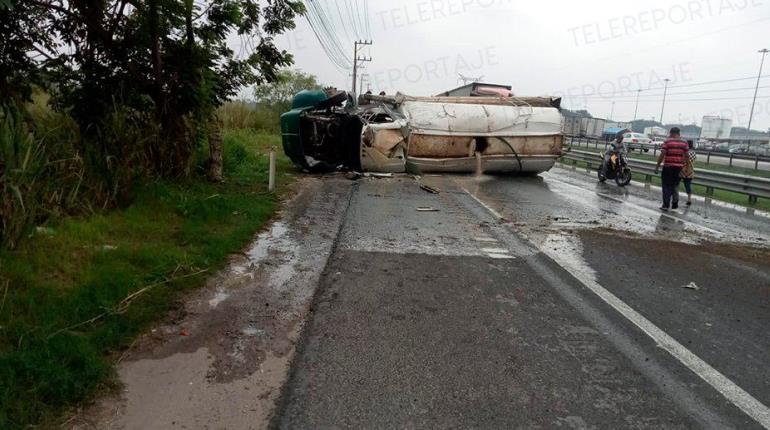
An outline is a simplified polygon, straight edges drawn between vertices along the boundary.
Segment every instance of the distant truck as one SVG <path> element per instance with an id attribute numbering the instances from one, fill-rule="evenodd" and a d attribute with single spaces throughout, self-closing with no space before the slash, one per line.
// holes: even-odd
<path id="1" fill-rule="evenodd" d="M 606 120 L 599 118 L 581 118 L 580 131 L 579 136 L 582 137 L 596 138 L 597 139 L 602 138 Z"/>
<path id="2" fill-rule="evenodd" d="M 668 132 L 665 128 L 657 126 L 651 126 L 649 127 L 645 127 L 643 133 L 651 139 L 655 140 L 655 138 L 664 138 L 668 136 Z"/>
<path id="3" fill-rule="evenodd" d="M 702 118 L 702 125 L 700 139 L 716 140 L 729 139 L 731 134 L 732 124 L 732 120 L 727 118 L 723 118 L 719 116 L 709 116 L 707 115 Z"/>

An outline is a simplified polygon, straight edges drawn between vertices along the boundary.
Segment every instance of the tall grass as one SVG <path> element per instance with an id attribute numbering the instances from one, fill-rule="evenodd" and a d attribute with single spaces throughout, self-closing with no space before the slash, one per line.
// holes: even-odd
<path id="1" fill-rule="evenodd" d="M 223 122 L 225 128 L 232 129 L 250 129 L 272 133 L 277 133 L 280 129 L 279 118 L 285 109 L 280 106 L 267 106 L 259 104 L 256 105 L 241 101 L 233 101 L 225 104 L 219 108 L 218 115 Z"/>
<path id="2" fill-rule="evenodd" d="M 95 128 L 94 138 L 82 138 L 79 128 L 72 118 L 65 113 L 55 112 L 36 104 L 23 112 L 14 106 L 0 111 L 0 241 L 0 247 L 14 248 L 25 233 L 55 216 L 94 213 L 111 207 L 124 206 L 132 201 L 136 184 L 141 180 L 151 179 L 156 166 L 150 166 L 151 160 L 163 157 L 153 157 L 152 152 L 157 150 L 160 133 L 146 114 L 129 110 L 118 105 L 107 117 L 105 123 Z"/>
<path id="3" fill-rule="evenodd" d="M 206 275 L 224 264 L 229 254 L 238 250 L 252 238 L 254 233 L 272 214 L 277 204 L 276 196 L 266 193 L 268 163 L 267 150 L 281 140 L 276 136 L 243 130 L 225 132 L 224 166 L 227 180 L 222 183 L 211 183 L 201 176 L 156 180 L 136 188 L 136 196 L 130 206 L 87 216 L 60 218 L 49 223 L 49 228 L 21 241 L 14 250 L 0 250 L 0 429 L 19 429 L 42 423 L 43 427 L 53 426 L 61 412 L 95 393 L 112 375 L 110 352 L 130 345 L 133 338 L 152 322 L 164 316 L 179 294 L 202 284 Z M 291 163 L 279 153 L 279 173 L 288 172 Z M 124 300 L 136 292 L 155 285 L 126 305 Z M 279 182 L 290 180 L 288 175 L 278 174 Z"/>
<path id="4" fill-rule="evenodd" d="M 65 116 L 48 113 L 30 126 L 31 119 L 25 118 L 18 109 L 7 108 L 0 114 L 0 245 L 14 247 L 26 228 L 54 214 L 70 211 L 78 202 L 85 171 L 83 160 L 79 155 L 75 145 L 78 139 L 77 127 Z"/>

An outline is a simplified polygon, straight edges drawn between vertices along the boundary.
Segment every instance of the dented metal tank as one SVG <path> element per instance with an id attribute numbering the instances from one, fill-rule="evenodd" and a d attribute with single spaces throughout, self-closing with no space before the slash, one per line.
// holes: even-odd
<path id="1" fill-rule="evenodd" d="M 378 172 L 472 172 L 477 171 L 505 173 L 538 173 L 550 169 L 561 154 L 562 139 L 560 114 L 557 99 L 535 97 L 412 97 L 399 94 L 395 96 L 363 96 L 366 104 L 331 107 L 327 104 L 320 109 L 316 107 L 307 108 L 297 113 L 299 118 L 291 123 L 299 125 L 296 130 L 284 129 L 284 149 L 297 165 L 307 170 L 311 162 L 322 162 L 324 166 L 341 165 L 351 169 Z M 295 160 L 297 154 L 303 154 L 304 158 Z M 301 151 L 294 148 L 297 144 L 302 145 Z"/>

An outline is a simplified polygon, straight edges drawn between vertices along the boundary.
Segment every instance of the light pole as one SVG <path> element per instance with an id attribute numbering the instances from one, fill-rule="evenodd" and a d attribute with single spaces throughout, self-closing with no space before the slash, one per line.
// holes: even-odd
<path id="1" fill-rule="evenodd" d="M 668 82 L 671 80 L 667 78 L 665 79 L 664 80 L 664 91 L 662 103 L 660 116 L 659 119 L 662 127 L 664 125 L 663 120 L 663 115 L 667 90 Z"/>
<path id="2" fill-rule="evenodd" d="M 633 119 L 633 121 L 635 121 L 637 117 L 638 108 L 640 92 L 642 91 L 641 89 L 637 89 L 637 94 L 635 108 Z"/>
<path id="3" fill-rule="evenodd" d="M 760 64 L 757 80 L 750 113 L 748 125 L 746 132 L 747 146 L 750 147 L 749 137 L 751 126 L 754 108 L 757 95 L 758 88 L 762 72 L 763 64 L 765 56 L 770 51 L 767 49 L 762 49 L 757 52 L 762 53 Z"/>

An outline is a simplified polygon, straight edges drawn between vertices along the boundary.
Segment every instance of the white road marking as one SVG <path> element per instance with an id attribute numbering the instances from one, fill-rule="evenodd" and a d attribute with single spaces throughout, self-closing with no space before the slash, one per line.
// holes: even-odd
<path id="1" fill-rule="evenodd" d="M 481 248 L 481 250 L 487 253 L 508 253 L 509 251 L 508 249 L 502 248 Z"/>
<path id="2" fill-rule="evenodd" d="M 667 213 L 645 207 L 629 201 L 607 194 L 592 191 L 574 184 L 549 176 L 549 180 L 553 180 L 562 184 L 596 195 L 631 206 L 656 216 L 658 215 L 699 228 L 705 230 L 718 237 L 723 237 L 725 233 L 688 220 L 677 217 Z"/>
<path id="3" fill-rule="evenodd" d="M 481 242 L 498 242 L 498 240 L 494 238 L 488 237 L 475 237 L 474 240 Z"/>
<path id="4" fill-rule="evenodd" d="M 769 408 L 693 353 L 669 335 L 594 280 L 584 274 L 582 268 L 574 267 L 568 262 L 561 259 L 558 254 L 547 249 L 541 249 L 534 243 L 530 241 L 532 245 L 539 249 L 570 273 L 587 288 L 653 339 L 658 346 L 668 351 L 671 355 L 719 392 L 728 400 L 764 427 L 770 430 L 770 408 Z M 502 219 L 500 215 L 463 187 L 464 191 L 496 217 Z"/>
<path id="5" fill-rule="evenodd" d="M 513 259 L 516 257 L 507 254 L 489 253 L 488 252 L 487 256 L 494 259 Z"/>

